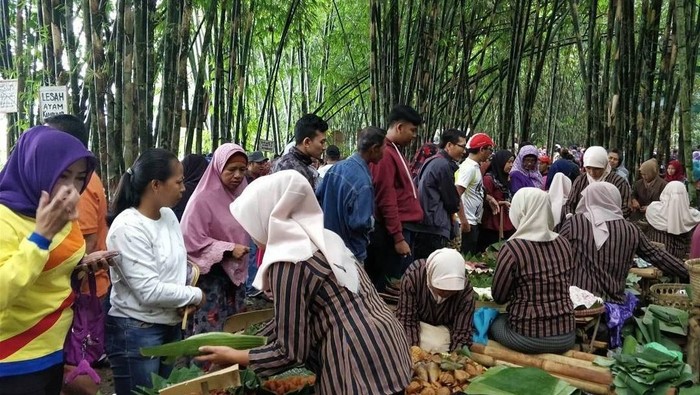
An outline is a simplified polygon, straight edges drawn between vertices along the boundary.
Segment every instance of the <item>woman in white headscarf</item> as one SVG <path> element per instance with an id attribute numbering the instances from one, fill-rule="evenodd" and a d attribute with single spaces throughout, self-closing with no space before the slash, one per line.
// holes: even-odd
<path id="1" fill-rule="evenodd" d="M 636 254 L 664 272 L 687 280 L 688 274 L 681 261 L 663 250 L 651 244 L 638 227 L 624 219 L 620 205 L 621 198 L 617 188 L 610 183 L 594 183 L 584 190 L 575 214 L 563 224 L 560 235 L 568 239 L 572 249 L 572 258 L 575 269 L 573 273 L 571 283 L 575 286 L 593 293 L 615 303 L 622 303 L 625 299 L 625 281 Z"/>
<path id="2" fill-rule="evenodd" d="M 567 204 L 570 194 L 572 186 L 571 180 L 562 173 L 557 173 L 554 177 L 548 192 L 552 210 L 555 231 L 559 229 L 569 213 Z"/>
<path id="3" fill-rule="evenodd" d="M 618 190 L 621 196 L 620 205 L 622 213 L 625 218 L 629 217 L 631 211 L 630 209 L 631 189 L 628 183 L 624 179 L 613 172 L 608 160 L 607 150 L 599 146 L 591 146 L 585 152 L 583 158 L 583 162 L 586 173 L 579 176 L 574 182 L 572 186 L 568 204 L 568 208 L 569 212 L 575 212 L 581 198 L 581 193 L 591 184 L 602 182 L 607 182 L 614 185 Z"/>
<path id="4" fill-rule="evenodd" d="M 457 350 L 472 343 L 472 318 L 474 313 L 473 290 L 465 273 L 465 260 L 459 252 L 453 249 L 445 248 L 434 251 L 427 259 L 416 260 L 407 270 L 402 279 L 397 316 L 404 329 L 410 346 L 418 346 L 431 352 L 447 352 Z M 433 348 L 427 344 L 436 344 Z"/>
<path id="5" fill-rule="evenodd" d="M 575 321 L 569 293 L 569 279 L 573 270 L 570 247 L 568 241 L 553 231 L 553 218 L 548 194 L 539 188 L 523 188 L 516 193 L 512 201 L 509 215 L 516 231 L 499 252 L 492 288 L 493 301 L 503 304 L 508 303 L 507 314 L 497 317 L 490 329 L 491 336 L 502 345 L 517 351 L 527 353 L 561 353 L 571 348 L 575 341 Z"/>
<path id="6" fill-rule="evenodd" d="M 689 197 L 684 184 L 678 181 L 670 181 L 660 194 L 660 201 L 650 203 L 646 211 L 646 219 L 650 226 L 647 235 L 653 241 L 662 243 L 666 246 L 666 250 L 679 259 L 686 260 L 690 251 L 690 242 L 693 231 L 700 221 L 700 211 L 690 207 Z"/>
<path id="7" fill-rule="evenodd" d="M 286 170 L 261 178 L 250 184 L 231 205 L 231 214 L 265 253 L 253 284 L 256 288 L 271 292 L 274 302 L 275 317 L 268 327 L 268 345 L 248 351 L 237 350 L 226 347 L 202 347 L 200 361 L 247 366 L 262 377 L 269 377 L 302 364 L 316 374 L 315 394 L 401 394 L 411 379 L 411 363 L 409 349 L 403 329 L 392 312 L 380 298 L 370 280 L 337 234 L 323 228 L 323 214 L 308 181 L 297 171 Z"/>

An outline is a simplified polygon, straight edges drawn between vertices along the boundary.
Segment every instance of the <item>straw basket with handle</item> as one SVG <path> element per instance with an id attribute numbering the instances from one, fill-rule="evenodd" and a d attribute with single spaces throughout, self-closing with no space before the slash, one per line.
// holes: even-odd
<path id="1" fill-rule="evenodd" d="M 691 289 L 692 297 L 692 301 L 695 306 L 700 306 L 700 261 L 699 257 L 694 259 L 690 259 L 685 262 L 687 268 L 689 273 Z"/>
<path id="2" fill-rule="evenodd" d="M 187 262 L 188 269 L 187 267 L 187 285 L 192 286 L 196 286 L 200 275 L 200 271 L 199 266 L 189 260 Z M 181 328 L 183 331 L 186 330 L 188 317 L 189 315 L 189 311 L 186 307 L 182 319 L 182 324 Z"/>

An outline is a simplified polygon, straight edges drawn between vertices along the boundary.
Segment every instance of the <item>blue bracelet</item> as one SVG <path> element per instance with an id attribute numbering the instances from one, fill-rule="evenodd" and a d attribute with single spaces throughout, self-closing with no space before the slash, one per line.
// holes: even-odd
<path id="1" fill-rule="evenodd" d="M 40 249 L 44 250 L 48 250 L 51 243 L 51 240 L 50 240 L 39 234 L 35 232 L 33 232 L 28 238 L 28 240 L 36 244 Z"/>

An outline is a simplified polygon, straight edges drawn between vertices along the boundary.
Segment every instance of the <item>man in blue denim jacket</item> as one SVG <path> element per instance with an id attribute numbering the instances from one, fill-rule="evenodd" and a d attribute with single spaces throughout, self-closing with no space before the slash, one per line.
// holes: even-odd
<path id="1" fill-rule="evenodd" d="M 326 173 L 316 190 L 316 195 L 324 214 L 324 224 L 325 228 L 337 233 L 343 240 L 348 248 L 360 262 L 364 261 L 367 255 L 367 246 L 369 242 L 369 233 L 373 229 L 374 195 L 373 186 L 368 164 L 379 162 L 383 156 L 386 131 L 379 128 L 370 126 L 364 129 L 359 133 L 357 146 L 358 151 L 347 159 L 337 163 Z"/>

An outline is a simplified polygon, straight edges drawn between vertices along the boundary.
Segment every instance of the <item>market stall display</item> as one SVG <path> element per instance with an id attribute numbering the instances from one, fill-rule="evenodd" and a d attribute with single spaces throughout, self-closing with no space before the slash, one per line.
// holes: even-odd
<path id="1" fill-rule="evenodd" d="M 486 369 L 482 365 L 469 358 L 469 349 L 464 349 L 458 352 L 449 354 L 432 354 L 414 345 L 411 349 L 411 355 L 414 366 L 414 372 L 412 380 L 406 390 L 406 394 L 433 395 L 447 395 L 464 391 L 472 379 L 482 374 Z"/>

